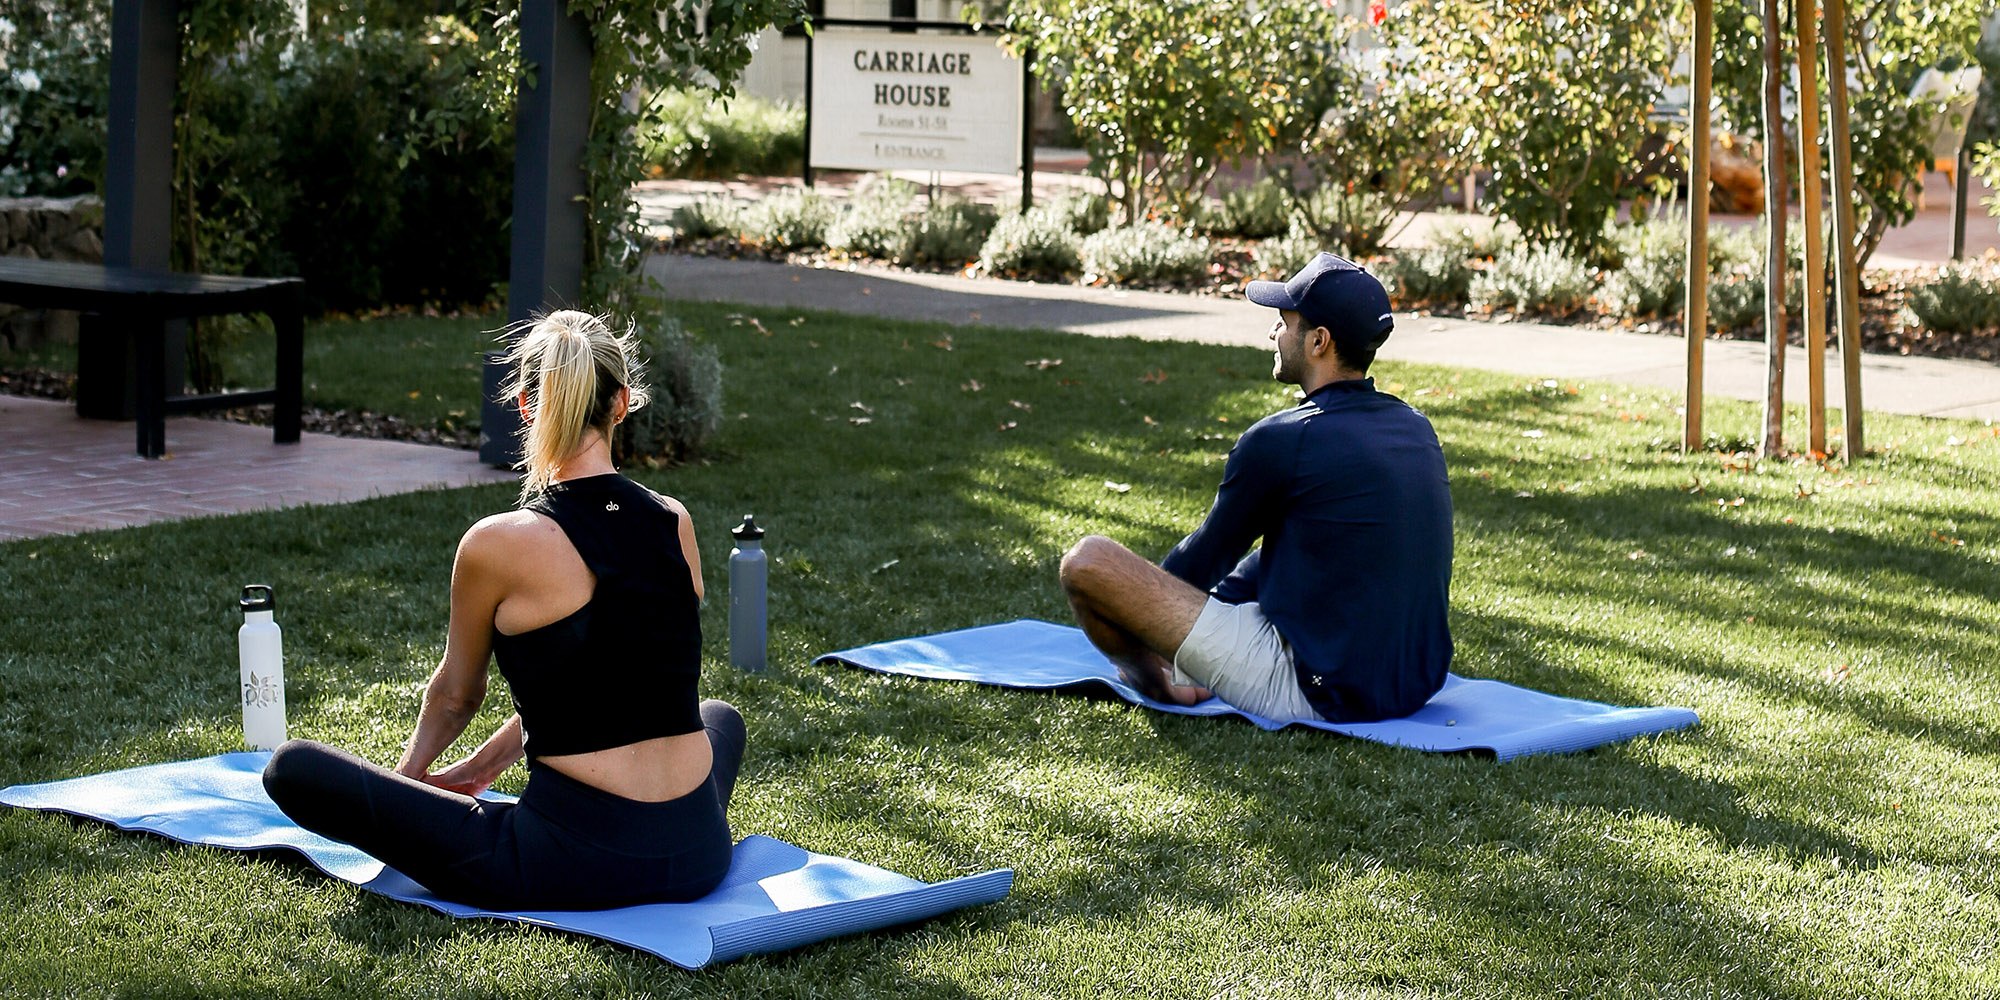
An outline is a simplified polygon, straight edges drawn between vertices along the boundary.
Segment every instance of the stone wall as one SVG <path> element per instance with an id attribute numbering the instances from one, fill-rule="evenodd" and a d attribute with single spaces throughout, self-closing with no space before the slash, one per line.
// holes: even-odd
<path id="1" fill-rule="evenodd" d="M 95 196 L 79 196 L 65 199 L 33 198 L 0 199 L 0 256 L 96 263 L 103 261 L 103 206 Z M 77 319 L 74 313 L 26 309 L 0 303 L 0 343 L 13 350 L 36 348 L 52 344 L 73 344 L 77 338 Z"/>

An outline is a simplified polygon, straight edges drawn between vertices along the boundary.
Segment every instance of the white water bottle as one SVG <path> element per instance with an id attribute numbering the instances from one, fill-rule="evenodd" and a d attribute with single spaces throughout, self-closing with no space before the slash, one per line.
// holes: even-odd
<path id="1" fill-rule="evenodd" d="M 763 529 L 756 525 L 752 516 L 746 515 L 741 524 L 730 530 L 736 543 L 729 557 L 729 596 L 730 662 L 739 669 L 754 672 L 766 669 L 766 604 L 767 558 L 762 548 Z"/>
<path id="2" fill-rule="evenodd" d="M 286 741 L 287 735 L 282 656 L 281 629 L 274 620 L 274 594 L 269 585 L 248 585 L 243 588 L 240 604 L 245 620 L 238 633 L 239 661 L 245 743 L 252 750 L 274 749 Z"/>

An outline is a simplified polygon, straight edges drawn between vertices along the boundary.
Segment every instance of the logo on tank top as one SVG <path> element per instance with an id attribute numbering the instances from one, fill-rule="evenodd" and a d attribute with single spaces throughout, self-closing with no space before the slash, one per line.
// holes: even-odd
<path id="1" fill-rule="evenodd" d="M 604 509 L 609 512 L 614 512 L 620 509 L 615 501 L 607 501 Z"/>

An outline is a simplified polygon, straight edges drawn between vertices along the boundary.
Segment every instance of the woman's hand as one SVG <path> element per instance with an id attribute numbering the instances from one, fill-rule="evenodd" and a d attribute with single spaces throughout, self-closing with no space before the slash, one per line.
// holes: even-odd
<path id="1" fill-rule="evenodd" d="M 519 715 L 512 716 L 474 752 L 463 760 L 437 771 L 412 775 L 429 784 L 468 796 L 475 796 L 490 787 L 494 780 L 522 757 L 524 738 Z"/>
<path id="2" fill-rule="evenodd" d="M 494 776 L 481 773 L 474 758 L 469 758 L 439 771 L 424 775 L 421 780 L 427 783 L 455 793 L 476 797 L 491 785 Z"/>

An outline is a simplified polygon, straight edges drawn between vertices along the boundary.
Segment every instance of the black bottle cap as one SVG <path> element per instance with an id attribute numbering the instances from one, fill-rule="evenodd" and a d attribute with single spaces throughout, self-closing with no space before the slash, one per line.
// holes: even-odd
<path id="1" fill-rule="evenodd" d="M 246 614 L 255 611 L 274 611 L 275 605 L 274 592 L 269 585 L 253 584 L 244 586 L 239 604 L 242 611 Z"/>
<path id="2" fill-rule="evenodd" d="M 732 536 L 739 541 L 759 541 L 764 535 L 764 529 L 754 523 L 754 515 L 745 514 L 741 524 L 731 529 Z"/>

